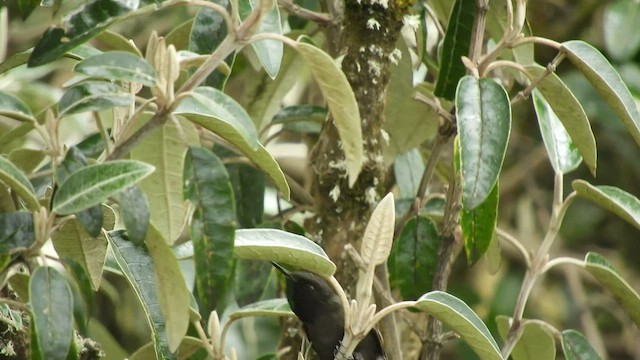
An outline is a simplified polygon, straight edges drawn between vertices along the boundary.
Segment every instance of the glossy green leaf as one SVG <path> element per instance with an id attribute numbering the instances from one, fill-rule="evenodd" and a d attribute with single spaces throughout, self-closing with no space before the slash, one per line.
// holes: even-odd
<path id="1" fill-rule="evenodd" d="M 593 348 L 585 337 L 579 332 L 575 330 L 565 330 L 562 332 L 561 341 L 562 347 L 564 354 L 565 360 L 600 360 L 602 359 Z"/>
<path id="2" fill-rule="evenodd" d="M 156 359 L 160 360 L 167 359 L 175 359 L 170 350 L 166 332 L 167 325 L 160 306 L 158 295 L 158 286 L 153 261 L 149 253 L 144 246 L 138 247 L 126 238 L 124 232 L 120 230 L 110 232 L 108 236 L 109 241 L 119 267 L 134 291 L 145 313 L 153 338 Z"/>
<path id="3" fill-rule="evenodd" d="M 53 199 L 52 211 L 61 215 L 72 214 L 100 203 L 109 197 L 129 187 L 154 172 L 154 167 L 147 164 L 131 160 L 118 160 L 105 163 L 90 165 L 77 171 L 61 184 Z"/>
<path id="4" fill-rule="evenodd" d="M 575 191 L 581 196 L 597 204 L 605 209 L 610 211 L 631 224 L 640 230 L 640 200 L 634 196 L 618 188 L 611 186 L 594 186 L 583 180 L 575 180 L 572 184 Z"/>
<path id="5" fill-rule="evenodd" d="M 400 198 L 415 198 L 417 194 L 422 177 L 425 168 L 424 161 L 418 149 L 415 148 L 397 157 L 394 163 L 394 173 L 396 181 L 400 194 Z"/>
<path id="6" fill-rule="evenodd" d="M 492 79 L 477 79 L 472 76 L 466 76 L 460 80 L 456 96 L 456 117 L 460 140 L 460 155 L 462 178 L 462 201 L 464 208 L 470 211 L 481 204 L 489 195 L 497 181 L 505 155 L 511 127 L 511 108 L 508 96 L 503 87 Z"/>
<path id="7" fill-rule="evenodd" d="M 93 77 L 108 79 L 112 81 L 115 80 L 138 83 L 148 86 L 153 86 L 156 82 L 156 78 L 155 69 L 143 59 L 133 54 L 123 51 L 110 51 L 83 60 L 74 67 L 74 71 Z"/>
<path id="8" fill-rule="evenodd" d="M 394 242 L 392 250 L 388 260 L 389 276 L 392 287 L 399 289 L 403 299 L 408 300 L 416 299 L 431 288 L 433 277 L 436 271 L 438 262 L 438 250 L 440 246 L 440 239 L 437 228 L 432 220 L 424 216 L 419 216 L 408 221 L 400 235 Z"/>
<path id="9" fill-rule="evenodd" d="M 131 151 L 131 159 L 140 161 L 155 167 L 154 173 L 140 182 L 139 187 L 147 196 L 150 213 L 150 221 L 160 232 L 171 245 L 180 235 L 186 222 L 188 207 L 183 197 L 182 192 L 184 157 L 189 145 L 186 141 L 193 144 L 198 143 L 198 135 L 194 125 L 182 119 L 179 126 L 175 121 L 170 121 L 150 134 L 137 146 Z M 141 239 L 137 236 L 128 235 L 132 240 L 137 241 Z"/>
<path id="10" fill-rule="evenodd" d="M 514 360 L 556 360 L 556 350 L 555 339 L 544 326 L 534 322 L 527 322 L 525 319 L 524 329 L 519 340 L 513 349 L 511 356 Z M 496 319 L 498 330 L 502 338 L 505 339 L 510 327 L 510 317 L 499 315 Z"/>
<path id="11" fill-rule="evenodd" d="M 334 274 L 336 268 L 335 264 L 331 261 L 321 247 L 307 238 L 302 236 L 275 229 L 238 229 L 236 233 L 234 252 L 235 256 L 242 259 L 263 260 L 277 262 L 283 264 L 288 264 L 304 270 L 324 276 L 330 276 Z"/>
<path id="12" fill-rule="evenodd" d="M 493 239 L 495 229 L 497 224 L 497 220 L 499 197 L 499 187 L 497 182 L 494 187 L 486 199 L 478 206 L 472 210 L 462 209 L 460 221 L 464 242 L 464 246 L 468 264 L 473 264 L 484 255 Z"/>
<path id="13" fill-rule="evenodd" d="M 153 226 L 150 226 L 145 241 L 148 247 L 149 254 L 153 260 L 156 275 L 157 293 L 159 305 L 166 322 L 166 336 L 171 352 L 175 352 L 186 334 L 189 324 L 190 293 L 185 282 L 177 259 L 172 250 L 164 239 Z"/>
<path id="14" fill-rule="evenodd" d="M 58 104 L 59 116 L 63 116 L 90 111 L 99 111 L 115 107 L 122 107 L 132 105 L 134 99 L 132 94 L 126 93 L 117 85 L 113 83 L 101 82 L 84 82 L 73 87 L 66 91 Z"/>
<path id="15" fill-rule="evenodd" d="M 11 254 L 26 250 L 35 242 L 35 234 L 33 216 L 31 212 L 23 211 L 7 213 L 0 213 L 0 254 Z"/>
<path id="16" fill-rule="evenodd" d="M 326 101 L 339 134 L 345 156 L 349 186 L 353 186 L 361 170 L 364 159 L 363 141 L 359 110 L 354 93 L 345 75 L 330 56 L 319 48 L 299 40 L 296 46 L 296 50 L 310 67 L 313 75 Z"/>
<path id="17" fill-rule="evenodd" d="M 633 99 L 627 87 L 621 79 L 620 76 L 605 57 L 596 49 L 592 46 L 582 41 L 575 40 L 562 43 L 562 50 L 571 61 L 583 74 L 592 84 L 622 121 L 633 138 L 640 144 L 640 114 Z"/>
<path id="18" fill-rule="evenodd" d="M 9 93 L 0 90 L 0 115 L 18 120 L 23 121 L 35 122 L 35 118 L 33 114 L 29 108 L 22 100 L 15 96 Z"/>
<path id="19" fill-rule="evenodd" d="M 260 41 L 250 43 L 251 44 L 260 62 L 267 73 L 272 79 L 275 79 L 279 71 L 282 61 L 284 50 L 284 44 L 277 40 L 268 39 Z M 275 2 L 273 8 L 268 12 L 264 14 L 255 34 L 272 33 L 282 35 L 282 29 L 279 8 Z M 256 0 L 243 0 L 239 2 L 239 11 L 240 15 L 243 20 L 248 16 L 255 7 L 260 5 L 260 1 Z"/>
<path id="20" fill-rule="evenodd" d="M 286 298 L 278 298 L 276 299 L 272 299 L 260 301 L 240 308 L 229 315 L 229 320 L 232 321 L 247 317 L 256 317 L 260 316 L 275 317 L 294 317 L 295 315 L 292 311 Z"/>
<path id="21" fill-rule="evenodd" d="M 265 177 L 261 171 L 251 166 L 243 164 L 235 164 L 231 163 L 226 165 L 233 191 L 236 208 L 236 215 L 239 227 L 244 228 L 253 228 L 258 226 L 262 221 L 264 211 Z"/>
<path id="22" fill-rule="evenodd" d="M 613 58 L 621 62 L 629 60 L 638 53 L 640 46 L 640 37 L 636 36 L 623 36 L 623 34 L 634 34 L 637 30 L 637 25 L 640 21 L 640 4 L 632 0 L 617 0 L 608 3 L 603 14 L 603 24 L 602 28 L 604 40 L 604 44 L 608 54 Z"/>
<path id="23" fill-rule="evenodd" d="M 33 329 L 36 336 L 39 350 L 44 359 L 59 360 L 66 360 L 73 334 L 73 299 L 71 290 L 64 276 L 52 267 L 43 266 L 36 269 L 32 274 L 29 286 L 30 298 L 30 305 L 32 312 Z"/>
<path id="24" fill-rule="evenodd" d="M 640 326 L 640 296 L 628 282 L 600 255 L 594 252 L 590 252 L 586 254 L 584 262 L 585 269 L 590 273 L 605 287 L 613 294 L 616 299 L 623 307 L 637 326 Z"/>
<path id="25" fill-rule="evenodd" d="M 56 60 L 61 57 L 64 53 L 87 41 L 132 11 L 137 9 L 138 1 L 118 0 L 102 0 L 89 3 L 64 19 L 62 27 L 52 27 L 48 28 L 36 45 L 30 57 L 28 64 L 30 67 L 42 65 Z"/>
<path id="26" fill-rule="evenodd" d="M 119 205 L 119 209 L 121 213 L 121 217 L 130 240 L 136 244 L 140 244 L 145 240 L 150 222 L 150 217 L 149 204 L 146 196 L 139 186 L 134 185 L 115 195 L 115 199 Z"/>
<path id="27" fill-rule="evenodd" d="M 184 196 L 196 206 L 191 222 L 190 234 L 193 242 L 196 271 L 196 287 L 198 295 L 198 303 L 204 314 L 214 310 L 219 302 L 223 300 L 229 286 L 229 282 L 233 273 L 233 253 L 236 215 L 233 194 L 226 169 L 220 159 L 207 149 L 195 147 L 191 147 L 187 153 L 184 167 L 185 181 Z"/>
<path id="28" fill-rule="evenodd" d="M 502 360 L 499 347 L 486 326 L 474 311 L 461 300 L 447 293 L 439 291 L 432 291 L 422 296 L 416 301 L 415 308 L 435 317 L 459 335 L 473 350 L 481 360 Z"/>
<path id="29" fill-rule="evenodd" d="M 90 235 L 77 219 L 70 219 L 64 223 L 63 227 L 57 231 L 52 235 L 53 245 L 59 256 L 72 259 L 82 266 L 90 278 L 93 289 L 97 291 L 100 287 L 107 250 L 107 240 L 105 236 L 102 232 L 97 237 Z M 108 230 L 112 229 L 115 223 L 115 215 L 110 208 L 105 207 L 104 216 L 104 227 Z"/>
<path id="30" fill-rule="evenodd" d="M 466 68 L 462 62 L 461 56 L 469 56 L 469 52 L 473 26 L 477 6 L 475 0 L 456 0 L 451 13 L 443 44 L 440 69 L 434 93 L 437 96 L 453 101 L 456 94 L 456 88 L 460 80 L 466 73 Z"/>
<path id="31" fill-rule="evenodd" d="M 549 104 L 537 89 L 532 92 L 532 98 L 544 144 L 552 166 L 556 173 L 563 174 L 570 172 L 579 166 L 582 160 L 581 156 L 563 125 Z"/>
<path id="32" fill-rule="evenodd" d="M 0 180 L 14 190 L 25 202 L 29 210 L 36 210 L 40 208 L 40 205 L 36 197 L 34 188 L 28 179 L 13 163 L 1 156 L 0 157 Z"/>
<path id="33" fill-rule="evenodd" d="M 597 160 L 596 142 L 590 124 L 583 108 L 580 103 L 569 89 L 555 73 L 550 73 L 541 80 L 536 88 L 543 97 L 553 112 L 560 121 L 592 174 L 596 174 Z M 541 77 L 547 69 L 537 66 L 526 66 L 527 73 L 532 81 Z M 548 150 L 547 140 L 543 131 L 543 139 Z M 567 160 L 566 168 L 570 168 L 571 161 Z M 538 106 L 535 111 L 539 111 Z M 534 100 L 534 105 L 537 105 Z M 555 151 L 558 153 L 559 149 Z"/>

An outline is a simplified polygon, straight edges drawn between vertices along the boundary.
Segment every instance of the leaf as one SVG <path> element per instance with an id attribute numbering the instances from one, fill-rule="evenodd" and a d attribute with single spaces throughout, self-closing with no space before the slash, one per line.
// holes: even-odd
<path id="1" fill-rule="evenodd" d="M 0 213 L 0 254 L 14 254 L 28 249 L 35 241 L 35 234 L 33 216 L 31 212 L 23 211 L 7 213 Z"/>
<path id="2" fill-rule="evenodd" d="M 17 6 L 19 10 L 19 11 L 22 15 L 22 21 L 25 21 L 29 16 L 40 4 L 40 0 L 17 0 Z"/>
<path id="3" fill-rule="evenodd" d="M 184 168 L 185 179 L 184 196 L 196 206 L 191 221 L 190 234 L 193 242 L 196 271 L 196 286 L 198 297 L 198 303 L 204 314 L 215 310 L 217 303 L 223 300 L 228 288 L 233 272 L 233 254 L 235 231 L 235 215 L 234 199 L 228 175 L 224 166 L 220 159 L 207 149 L 195 147 L 190 147 L 187 153 Z"/>
<path id="4" fill-rule="evenodd" d="M 182 340 L 186 335 L 189 324 L 190 293 L 183 278 L 181 270 L 177 260 L 170 247 L 158 231 L 153 225 L 149 227 L 148 235 L 145 240 L 148 247 L 149 253 L 153 261 L 156 275 L 157 293 L 159 305 L 166 322 L 166 335 L 170 351 L 175 352 L 178 348 Z"/>
<path id="5" fill-rule="evenodd" d="M 137 245 L 141 245 L 147 234 L 150 219 L 149 204 L 144 192 L 136 184 L 115 195 L 115 199 L 119 205 L 119 209 L 121 213 L 121 217 L 130 240 Z"/>
<path id="6" fill-rule="evenodd" d="M 322 125 L 327 117 L 328 113 L 327 109 L 317 106 L 304 104 L 306 105 L 295 105 L 286 107 L 280 110 L 273 118 L 271 124 L 282 124 L 282 129 L 286 131 L 305 134 L 319 134 L 322 128 Z"/>
<path id="7" fill-rule="evenodd" d="M 640 201 L 634 196 L 618 188 L 611 186 L 594 186 L 583 180 L 576 180 L 571 184 L 575 191 L 581 196 L 592 201 L 607 210 L 612 212 L 640 230 Z"/>
<path id="8" fill-rule="evenodd" d="M 0 115 L 15 119 L 21 121 L 36 122 L 35 118 L 33 114 L 27 105 L 19 98 L 9 93 L 0 90 Z"/>
<path id="9" fill-rule="evenodd" d="M 497 182 L 489 195 L 481 204 L 472 210 L 466 210 L 463 206 L 460 222 L 464 242 L 464 246 L 468 264 L 473 264 L 485 254 L 489 247 L 492 241 L 497 223 L 497 219 L 499 199 L 499 187 Z"/>
<path id="10" fill-rule="evenodd" d="M 4 62 L 0 63 L 0 74 L 4 73 L 19 66 L 23 65 L 27 63 L 31 54 L 32 54 L 33 48 L 17 53 L 16 53 L 7 58 Z M 79 45 L 77 48 L 71 49 L 63 54 L 63 57 L 69 58 L 75 60 L 82 60 L 87 57 L 99 54 L 102 52 L 91 45 Z"/>
<path id="11" fill-rule="evenodd" d="M 267 298 L 277 296 L 277 277 L 271 270 L 273 267 L 271 263 L 264 261 L 258 261 L 237 259 L 234 270 L 233 291 L 234 297 L 239 307 Z"/>
<path id="12" fill-rule="evenodd" d="M 0 157 L 0 180 L 15 191 L 25 202 L 29 210 L 36 210 L 40 208 L 40 205 L 36 197 L 34 188 L 26 176 L 13 164 L 8 160 L 1 156 Z"/>
<path id="13" fill-rule="evenodd" d="M 105 163 L 90 165 L 74 173 L 65 181 L 60 186 L 53 199 L 53 204 L 52 211 L 60 215 L 72 214 L 90 207 L 94 205 L 99 204 L 107 198 L 119 192 L 136 183 L 150 174 L 154 171 L 154 167 L 147 164 L 132 160 L 118 160 Z"/>
<path id="14" fill-rule="evenodd" d="M 637 53 L 640 48 L 640 38 L 636 36 L 620 36 L 623 34 L 633 34 L 637 29 L 637 25 L 640 20 L 640 7 L 638 3 L 630 0 L 617 0 L 607 4 L 603 16 L 603 24 L 602 28 L 604 40 L 604 44 L 608 54 L 617 61 L 624 62 L 629 60 Z"/>
<path id="15" fill-rule="evenodd" d="M 586 254 L 584 262 L 585 269 L 590 273 L 605 287 L 613 294 L 616 299 L 623 307 L 637 326 L 640 326 L 640 297 L 630 284 L 599 254 L 592 252 Z"/>
<path id="16" fill-rule="evenodd" d="M 42 37 L 36 45 L 29 59 L 28 66 L 32 67 L 42 65 L 56 60 L 68 51 L 87 41 L 105 29 L 119 20 L 125 15 L 137 9 L 139 1 L 121 0 L 102 0 L 89 3 L 64 19 L 62 27 L 52 27 L 46 30 Z"/>
<path id="17" fill-rule="evenodd" d="M 524 329 L 519 340 L 513 349 L 511 356 L 514 360 L 556 360 L 556 347 L 554 338 L 545 327 L 533 322 L 524 321 Z M 509 330 L 511 318 L 499 314 L 496 319 L 497 327 L 502 338 L 505 339 Z"/>
<path id="18" fill-rule="evenodd" d="M 226 165 L 233 191 L 235 201 L 236 215 L 239 227 L 244 228 L 255 228 L 261 223 L 264 210 L 265 178 L 264 174 L 259 170 L 251 166 L 243 164 L 235 164 L 231 163 Z"/>
<path id="19" fill-rule="evenodd" d="M 471 211 L 482 203 L 489 195 L 497 181 L 505 155 L 511 127 L 511 110 L 509 98 L 503 87 L 491 79 L 477 79 L 472 76 L 466 76 L 460 80 L 456 96 L 456 115 L 460 141 L 460 157 L 462 177 L 462 200 L 463 206 L 467 211 Z"/>
<path id="20" fill-rule="evenodd" d="M 229 316 L 229 321 L 234 321 L 242 318 L 249 317 L 267 316 L 268 317 L 294 317 L 295 315 L 292 311 L 286 298 L 278 298 L 276 299 L 272 299 L 260 301 L 252 304 L 247 305 L 233 312 Z"/>
<path id="21" fill-rule="evenodd" d="M 184 158 L 189 145 L 185 140 L 190 143 L 198 143 L 197 131 L 193 125 L 183 119 L 178 125 L 175 121 L 169 121 L 164 125 L 153 132 L 131 151 L 131 159 L 140 161 L 155 167 L 155 172 L 140 182 L 139 187 L 147 196 L 150 213 L 150 221 L 165 238 L 168 243 L 172 244 L 180 235 L 186 222 L 188 214 L 188 206 L 183 197 L 182 191 Z M 136 236 L 128 236 L 135 241 L 141 240 Z"/>
<path id="22" fill-rule="evenodd" d="M 443 42 L 440 69 L 434 93 L 437 96 L 453 101 L 456 94 L 456 88 L 460 79 L 466 74 L 466 68 L 462 62 L 461 57 L 469 55 L 473 25 L 476 11 L 476 0 L 456 0 L 451 13 L 445 37 Z"/>
<path id="23" fill-rule="evenodd" d="M 182 341 L 177 351 L 177 359 L 180 360 L 207 359 L 204 357 L 198 357 L 198 351 L 204 351 L 205 344 L 200 339 L 187 336 Z M 153 343 L 148 343 L 139 349 L 128 358 L 130 360 L 146 360 L 153 359 L 155 355 Z"/>
<path id="24" fill-rule="evenodd" d="M 600 360 L 601 358 L 582 334 L 575 330 L 565 330 L 562 332 L 561 341 L 562 347 L 564 354 L 566 360 Z"/>
<path id="25" fill-rule="evenodd" d="M 627 87 L 621 79 L 620 76 L 604 56 L 596 49 L 592 46 L 582 41 L 575 40 L 562 43 L 562 50 L 573 64 L 577 67 L 596 89 L 622 121 L 629 132 L 638 144 L 640 144 L 640 115 L 633 99 Z"/>
<path id="26" fill-rule="evenodd" d="M 360 252 L 363 262 L 370 266 L 382 264 L 388 258 L 393 242 L 393 237 L 395 221 L 395 206 L 393 193 L 390 192 L 382 199 L 373 211 L 364 233 Z"/>
<path id="27" fill-rule="evenodd" d="M 347 165 L 348 182 L 350 187 L 354 185 L 361 170 L 364 159 L 363 141 L 359 108 L 353 91 L 345 75 L 330 56 L 320 49 L 312 45 L 303 42 L 299 39 L 295 48 L 304 60 L 310 67 L 313 75 L 326 101 L 339 134 Z"/>
<path id="28" fill-rule="evenodd" d="M 69 258 L 79 263 L 89 276 L 93 288 L 96 292 L 99 288 L 102 277 L 107 251 L 107 240 L 105 236 L 101 231 L 98 237 L 90 235 L 77 219 L 70 219 L 64 223 L 64 226 L 52 235 L 53 245 L 56 251 L 60 257 Z M 115 215 L 111 209 L 105 206 L 104 217 L 103 223 L 106 229 L 112 229 L 115 223 Z"/>
<path id="29" fill-rule="evenodd" d="M 398 186 L 401 198 L 411 199 L 416 197 L 425 167 L 422 157 L 418 149 L 415 148 L 397 157 L 394 162 L 394 174 L 397 186 Z"/>
<path id="30" fill-rule="evenodd" d="M 582 106 L 573 94 L 560 78 L 554 73 L 550 73 L 540 81 L 536 88 L 544 98 L 559 120 L 582 156 L 591 173 L 595 175 L 597 164 L 597 159 L 596 142 L 588 119 Z M 547 69 L 537 65 L 535 66 L 527 66 L 526 71 L 532 81 L 541 77 Z"/>
<path id="31" fill-rule="evenodd" d="M 532 98 L 544 144 L 553 168 L 557 174 L 566 174 L 578 167 L 582 160 L 582 157 L 556 114 L 541 93 L 535 88 L 532 94 Z M 592 173 L 596 170 L 592 167 Z"/>
<path id="32" fill-rule="evenodd" d="M 108 30 L 104 30 L 95 37 L 92 42 L 105 51 L 123 51 L 129 54 L 135 55 L 138 57 L 142 57 L 141 51 L 136 47 L 135 43 L 125 36 L 114 31 Z"/>
<path id="33" fill-rule="evenodd" d="M 425 216 L 419 216 L 410 220 L 404 227 L 401 233 L 394 242 L 388 262 L 390 282 L 393 288 L 399 288 L 402 298 L 406 300 L 416 299 L 431 288 L 432 280 L 437 268 L 438 260 L 438 251 L 441 242 L 436 226 L 432 220 Z"/>
<path id="34" fill-rule="evenodd" d="M 234 252 L 235 256 L 241 259 L 262 260 L 271 261 L 291 265 L 310 272 L 327 277 L 334 274 L 336 267 L 334 263 L 330 260 L 322 248 L 312 241 L 302 236 L 275 229 L 237 229 L 236 234 Z"/>
<path id="35" fill-rule="evenodd" d="M 42 150 L 37 150 L 26 148 L 16 148 L 10 152 L 9 156 L 9 160 L 14 164 L 22 171 L 27 174 L 33 174 L 40 166 L 43 162 L 47 156 Z M 19 139 L 20 141 L 25 139 Z"/>
<path id="36" fill-rule="evenodd" d="M 256 53 L 259 60 L 265 70 L 271 79 L 275 79 L 279 71 L 282 61 L 284 50 L 284 45 L 281 41 L 269 39 L 253 42 L 251 44 Z M 282 35 L 282 29 L 279 8 L 274 1 L 274 7 L 268 12 L 264 14 L 258 27 L 255 34 L 272 33 Z M 239 11 L 241 19 L 245 20 L 246 18 L 256 6 L 260 6 L 259 0 L 244 0 L 239 2 Z"/>
<path id="37" fill-rule="evenodd" d="M 156 359 L 175 359 L 169 348 L 166 331 L 166 321 L 162 313 L 159 303 L 157 288 L 158 286 L 152 258 L 144 247 L 137 247 L 131 242 L 127 240 L 122 230 L 109 232 L 107 237 L 109 241 L 118 265 L 133 289 L 145 313 L 151 331 L 154 344 Z"/>
<path id="38" fill-rule="evenodd" d="M 83 60 L 74 67 L 74 71 L 93 77 L 108 79 L 112 81 L 117 80 L 129 82 L 139 83 L 146 86 L 154 86 L 157 82 L 155 71 L 145 60 L 129 52 L 121 51 L 109 51 Z"/>
<path id="39" fill-rule="evenodd" d="M 90 111 L 99 111 L 116 107 L 130 106 L 134 99 L 132 94 L 126 93 L 116 84 L 104 82 L 84 82 L 67 90 L 60 100 L 58 104 L 59 117 L 79 113 Z"/>
<path id="40" fill-rule="evenodd" d="M 31 277 L 29 288 L 30 296 L 30 306 L 32 311 L 33 329 L 37 338 L 38 348 L 44 359 L 59 360 L 66 360 L 73 333 L 73 303 L 72 292 L 63 275 L 52 267 L 41 266 L 34 271 Z"/>
<path id="41" fill-rule="evenodd" d="M 499 348 L 489 331 L 485 325 L 473 310 L 468 307 L 463 301 L 447 293 L 439 291 L 432 291 L 419 298 L 416 302 L 415 307 L 424 312 L 435 317 L 459 335 L 473 350 L 481 360 L 485 360 L 502 359 Z"/>

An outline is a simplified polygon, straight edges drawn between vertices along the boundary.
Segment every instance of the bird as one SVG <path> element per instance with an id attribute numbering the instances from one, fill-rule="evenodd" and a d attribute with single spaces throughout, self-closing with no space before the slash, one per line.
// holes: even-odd
<path id="1" fill-rule="evenodd" d="M 286 277 L 286 296 L 291 309 L 302 322 L 304 331 L 319 360 L 333 360 L 336 353 L 340 348 L 340 344 L 344 334 L 344 310 L 337 294 L 322 277 L 309 272 L 299 271 L 290 271 L 275 262 L 272 265 Z M 352 355 L 352 360 L 387 360 L 378 334 L 373 328 L 355 349 Z"/>

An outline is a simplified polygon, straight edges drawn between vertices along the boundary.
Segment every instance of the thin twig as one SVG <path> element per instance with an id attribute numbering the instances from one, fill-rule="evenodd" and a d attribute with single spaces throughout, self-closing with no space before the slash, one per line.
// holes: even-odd
<path id="1" fill-rule="evenodd" d="M 278 5 L 282 8 L 286 10 L 289 14 L 305 19 L 324 25 L 328 25 L 333 23 L 334 19 L 329 14 L 316 12 L 307 9 L 299 6 L 295 4 L 289 0 L 278 0 Z"/>
<path id="2" fill-rule="evenodd" d="M 217 359 L 217 357 L 213 348 L 212 344 L 205 333 L 203 328 L 199 321 L 193 321 L 192 324 L 196 330 L 196 333 L 197 331 L 199 337 L 205 346 L 204 346 L 207 352 L 212 359 Z"/>
<path id="3" fill-rule="evenodd" d="M 548 64 L 546 70 L 538 78 L 534 79 L 528 87 L 518 93 L 511 101 L 511 105 L 513 105 L 519 101 L 528 98 L 533 90 L 537 87 L 542 80 L 555 71 L 560 62 L 564 59 L 565 55 L 563 52 L 559 52 L 557 56 Z"/>

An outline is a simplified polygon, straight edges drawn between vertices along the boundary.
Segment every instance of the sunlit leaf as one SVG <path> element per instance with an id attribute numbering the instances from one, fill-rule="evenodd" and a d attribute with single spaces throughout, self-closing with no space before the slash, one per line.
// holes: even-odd
<path id="1" fill-rule="evenodd" d="M 253 42 L 251 44 L 257 55 L 260 62 L 267 73 L 272 79 L 276 78 L 282 61 L 284 50 L 284 46 L 282 42 L 277 40 L 267 39 L 261 41 Z M 263 16 L 255 34 L 268 33 L 273 33 L 282 35 L 282 30 L 279 7 L 275 2 L 273 8 Z M 240 17 L 244 20 L 256 6 L 260 6 L 260 1 L 256 0 L 243 0 L 239 2 L 239 8 Z"/>
<path id="2" fill-rule="evenodd" d="M 472 210 L 467 210 L 463 207 L 460 217 L 460 224 L 463 236 L 465 252 L 467 256 L 467 262 L 472 265 L 485 254 L 489 247 L 492 241 L 497 223 L 499 190 L 498 182 L 485 200 L 478 206 Z"/>
<path id="3" fill-rule="evenodd" d="M 373 264 L 378 265 L 384 262 L 389 255 L 392 246 L 395 221 L 395 206 L 393 193 L 390 192 L 381 200 L 373 211 L 365 230 L 362 240 L 360 254 L 364 263 L 368 265 Z"/>
<path id="4" fill-rule="evenodd" d="M 640 200 L 634 196 L 618 188 L 611 186 L 594 186 L 583 180 L 576 180 L 571 184 L 579 195 L 594 202 L 605 209 L 612 212 L 629 223 L 640 229 Z"/>
<path id="5" fill-rule="evenodd" d="M 143 59 L 128 52 L 120 51 L 110 51 L 86 59 L 77 64 L 74 68 L 75 71 L 89 76 L 111 80 L 116 80 L 139 83 L 148 86 L 153 86 L 156 82 L 155 70 Z"/>

